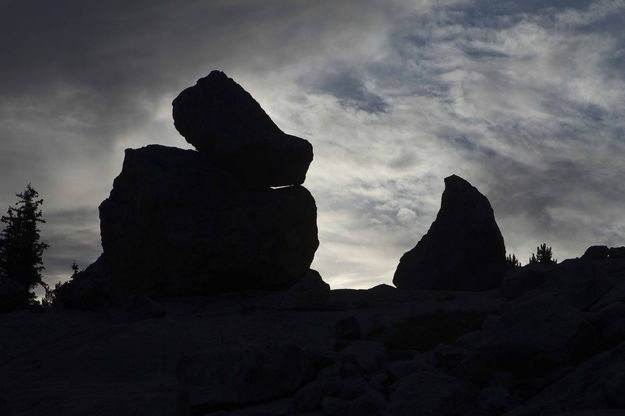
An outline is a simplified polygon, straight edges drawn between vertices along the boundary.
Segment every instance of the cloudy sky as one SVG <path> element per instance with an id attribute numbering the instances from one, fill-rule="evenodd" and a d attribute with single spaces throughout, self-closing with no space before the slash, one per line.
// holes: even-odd
<path id="1" fill-rule="evenodd" d="M 364 287 L 390 282 L 400 255 L 415 245 L 434 219 L 440 203 L 444 177 L 454 173 L 468 180 L 490 198 L 508 250 L 525 260 L 540 242 L 548 242 L 558 259 L 577 257 L 591 244 L 625 245 L 625 30 L 625 0 L 574 1 L 410 0 L 256 0 L 172 1 L 0 0 L 0 210 L 16 201 L 14 195 L 30 181 L 45 199 L 43 237 L 51 246 L 45 258 L 49 283 L 68 277 L 73 259 L 84 267 L 97 258 L 100 248 L 97 205 L 108 196 L 123 159 L 123 149 L 154 143 L 189 148 L 173 126 L 170 103 L 177 93 L 214 69 L 221 69 L 247 89 L 285 132 L 309 139 L 316 154 L 305 184 L 316 198 L 321 245 L 313 265 L 333 287 Z"/>

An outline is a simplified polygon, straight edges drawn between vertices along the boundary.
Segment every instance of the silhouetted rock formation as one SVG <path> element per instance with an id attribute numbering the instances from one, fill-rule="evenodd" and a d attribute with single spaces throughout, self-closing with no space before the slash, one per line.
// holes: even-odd
<path id="1" fill-rule="evenodd" d="M 590 260 L 598 260 L 607 259 L 610 253 L 610 249 L 606 246 L 590 246 L 585 252 L 582 257 L 582 258 Z"/>
<path id="2" fill-rule="evenodd" d="M 445 188 L 442 198 L 441 207 L 436 219 L 428 232 L 413 249 L 403 255 L 393 278 L 393 283 L 400 289 L 457 290 L 479 291 L 497 288 L 505 269 L 505 251 L 504 240 L 496 223 L 493 211 L 487 198 L 468 182 L 455 175 L 445 178 Z"/>
<path id="3" fill-rule="evenodd" d="M 302 277 L 309 268 L 318 245 L 315 201 L 307 190 L 299 186 L 262 190 L 248 190 L 231 174 L 211 165 L 196 151 L 152 145 L 139 149 L 127 150 L 122 172 L 115 180 L 111 195 L 100 206 L 101 231 L 104 257 L 112 268 L 114 286 L 123 293 L 177 294 L 212 293 L 228 290 L 286 288 Z"/>
<path id="4" fill-rule="evenodd" d="M 322 278 L 316 270 L 309 270 L 304 277 L 294 284 L 289 290 L 285 292 L 284 297 L 279 304 L 281 309 L 303 310 L 308 309 L 321 309 L 325 307 L 330 294 L 330 287 Z"/>
<path id="5" fill-rule="evenodd" d="M 312 146 L 308 141 L 282 132 L 247 91 L 221 71 L 212 71 L 209 75 L 199 80 L 195 86 L 185 89 L 173 102 L 173 115 L 176 129 L 195 147 L 215 164 L 239 177 L 247 186 L 264 187 L 302 184 L 313 157 Z"/>
<path id="6" fill-rule="evenodd" d="M 315 200 L 302 185 L 312 157 L 312 146 L 305 140 L 284 134 L 271 120 L 249 93 L 220 71 L 213 71 L 194 86 L 183 91 L 172 103 L 176 127 L 199 151 L 152 145 L 139 149 L 127 149 L 121 174 L 115 179 L 110 196 L 100 206 L 100 216 L 103 253 L 99 260 L 59 290 L 59 300 L 66 306 L 82 309 L 92 309 L 126 299 L 128 295 L 190 295 L 261 289 L 286 289 L 306 276 L 318 245 Z M 286 297 L 285 306 L 296 308 L 319 306 L 323 301 L 306 299 L 317 296 L 306 292 L 315 292 L 322 297 L 329 289 L 317 274 L 316 289 L 304 285 Z M 271 186 L 291 185 L 275 189 Z"/>
<path id="7" fill-rule="evenodd" d="M 84 270 L 78 273 L 69 281 L 64 283 L 56 292 L 57 300 L 66 307 L 74 309 L 89 310 L 108 306 L 116 302 L 116 294 L 113 285 L 112 271 L 110 266 L 105 260 L 102 254 L 98 259 Z"/>

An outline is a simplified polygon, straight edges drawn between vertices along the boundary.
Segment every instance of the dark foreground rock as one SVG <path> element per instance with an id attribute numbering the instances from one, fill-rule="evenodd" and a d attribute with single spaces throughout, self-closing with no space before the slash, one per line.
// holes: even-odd
<path id="1" fill-rule="evenodd" d="M 427 233 L 414 248 L 403 255 L 393 278 L 393 283 L 400 289 L 455 290 L 482 291 L 497 288 L 505 270 L 505 251 L 504 240 L 496 223 L 493 211 L 487 198 L 462 178 L 453 175 L 445 179 L 445 190 L 442 197 L 441 207 L 436 219 Z"/>
<path id="2" fill-rule="evenodd" d="M 62 284 L 59 288 L 55 290 L 56 296 L 56 300 L 61 304 L 69 308 L 83 310 L 92 310 L 109 306 L 118 303 L 118 300 L 113 286 L 112 271 L 108 264 L 101 255 L 95 262 L 82 271 L 73 276 L 71 280 Z"/>
<path id="3" fill-rule="evenodd" d="M 148 319 L 163 318 L 166 314 L 166 310 L 157 302 L 145 295 L 133 295 L 129 297 L 126 308 L 127 319 L 131 321 L 138 321 Z"/>
<path id="4" fill-rule="evenodd" d="M 322 278 L 316 270 L 309 270 L 301 279 L 292 286 L 286 292 L 280 302 L 278 303 L 281 309 L 291 309 L 295 310 L 300 309 L 324 309 L 330 295 L 330 287 Z"/>
<path id="5" fill-rule="evenodd" d="M 173 115 L 176 128 L 190 143 L 215 164 L 239 177 L 248 187 L 264 187 L 302 184 L 313 157 L 312 146 L 308 141 L 282 132 L 249 93 L 233 80 L 220 71 L 212 71 L 209 75 L 199 80 L 195 86 L 185 89 L 173 102 Z"/>
<path id="6" fill-rule="evenodd" d="M 478 392 L 476 388 L 466 381 L 431 371 L 416 371 L 399 382 L 392 393 L 390 402 L 386 416 L 409 416 L 413 415 L 434 416 L 446 416 L 470 414 Z"/>
<path id="7" fill-rule="evenodd" d="M 601 353 L 585 362 L 531 399 L 528 403 L 509 413 L 510 416 L 527 416 L 539 414 L 565 414 L 565 412 L 587 411 L 589 415 L 610 415 L 610 409 L 614 412 L 616 407 L 622 409 L 620 414 L 625 414 L 625 344 L 621 344 L 614 349 Z"/>
<path id="8" fill-rule="evenodd" d="M 516 299 L 526 294 L 526 293 L 539 287 L 543 284 L 554 274 L 556 267 L 556 263 L 531 263 L 523 267 L 515 268 L 506 273 L 498 290 L 500 295 L 507 300 Z"/>
<path id="9" fill-rule="evenodd" d="M 115 290 L 121 294 L 188 294 L 211 293 L 233 290 L 286 288 L 302 278 L 309 268 L 318 245 L 315 200 L 305 188 L 298 186 L 269 190 L 248 190 L 232 175 L 206 162 L 198 152 L 152 145 L 139 149 L 127 150 L 122 171 L 116 179 L 109 198 L 101 204 L 100 211 L 103 257 L 111 269 Z"/>
<path id="10" fill-rule="evenodd" d="M 312 376 L 311 364 L 306 353 L 299 347 L 288 345 L 267 345 L 269 346 L 245 347 L 229 346 L 194 355 L 183 357 L 177 369 L 179 387 L 178 394 L 179 415 L 193 415 L 207 413 L 212 410 L 226 410 L 291 395 Z"/>
<path id="11" fill-rule="evenodd" d="M 513 300 L 507 300 L 494 291 L 474 292 L 404 291 L 381 286 L 367 290 L 325 290 L 314 272 L 301 281 L 296 292 L 320 294 L 325 301 L 310 307 L 284 309 L 282 301 L 294 296 L 288 292 L 235 292 L 207 297 L 159 298 L 157 306 L 144 297 L 136 297 L 126 304 L 88 312 L 61 309 L 35 313 L 20 311 L 0 315 L 0 396 L 9 414 L 58 416 L 129 414 L 162 416 L 189 414 L 220 416 L 331 415 L 359 416 L 408 415 L 610 415 L 623 414 L 624 369 L 625 259 L 592 260 L 593 268 L 586 268 L 577 260 L 555 265 L 543 283 Z M 588 288 L 589 274 L 598 269 L 598 280 L 608 279 L 613 288 L 607 293 L 589 290 L 592 305 L 576 295 L 575 285 Z M 136 319 L 131 319 L 130 307 L 136 308 Z"/>
<path id="12" fill-rule="evenodd" d="M 479 349 L 488 359 L 489 363 L 506 371 L 527 374 L 539 374 L 557 365 L 569 364 L 589 355 L 596 346 L 598 332 L 582 313 L 557 295 L 542 295 L 526 299 L 522 299 L 507 306 L 498 318 L 493 318 L 485 323 Z"/>

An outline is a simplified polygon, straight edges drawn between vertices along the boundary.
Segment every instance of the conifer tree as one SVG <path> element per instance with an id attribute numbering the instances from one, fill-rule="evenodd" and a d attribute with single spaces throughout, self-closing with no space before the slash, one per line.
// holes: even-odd
<path id="1" fill-rule="evenodd" d="M 29 182 L 23 193 L 16 194 L 18 200 L 14 207 L 9 207 L 7 214 L 0 218 L 0 222 L 5 224 L 4 228 L 0 235 L 0 276 L 14 280 L 23 286 L 28 292 L 27 296 L 29 301 L 33 302 L 34 296 L 32 289 L 37 285 L 46 286 L 42 280 L 41 274 L 44 269 L 42 257 L 44 250 L 50 246 L 40 240 L 39 224 L 45 222 L 42 217 L 41 205 L 43 204 L 43 199 L 38 199 L 39 195 Z"/>
<path id="2" fill-rule="evenodd" d="M 533 252 L 529 260 L 529 263 L 550 263 L 554 264 L 557 263 L 557 259 L 553 259 L 552 248 L 547 246 L 546 243 L 544 243 L 538 246 L 535 255 Z"/>
<path id="3" fill-rule="evenodd" d="M 514 267 L 521 267 L 521 262 L 516 258 L 515 254 L 508 254 L 506 257 L 506 262 L 509 266 Z"/>

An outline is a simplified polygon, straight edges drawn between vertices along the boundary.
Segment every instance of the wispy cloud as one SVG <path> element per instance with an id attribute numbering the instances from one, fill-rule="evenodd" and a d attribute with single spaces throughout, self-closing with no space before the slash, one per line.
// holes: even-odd
<path id="1" fill-rule="evenodd" d="M 170 1 L 90 3 L 62 0 L 63 5 L 32 1 L 8 2 L 0 19 L 0 45 L 6 58 L 0 70 L 1 203 L 6 206 L 29 180 L 43 193 L 50 216 L 45 235 L 53 241 L 48 268 L 51 276 L 61 276 L 74 258 L 81 262 L 97 253 L 97 205 L 106 196 L 121 165 L 123 148 L 155 143 L 188 147 L 170 122 L 170 101 L 178 92 L 215 67 L 223 69 L 250 91 L 284 131 L 310 139 L 316 150 L 306 184 L 317 198 L 321 244 L 314 265 L 333 286 L 361 287 L 390 281 L 399 257 L 424 235 L 438 210 L 444 177 L 454 173 L 464 176 L 489 197 L 509 249 L 523 259 L 543 240 L 552 245 L 557 258 L 580 255 L 589 244 L 625 245 L 625 165 L 621 162 L 625 149 L 625 37 L 620 26 L 625 19 L 625 1 L 391 1 L 313 1 L 268 3 L 254 0 L 180 3 Z"/>

